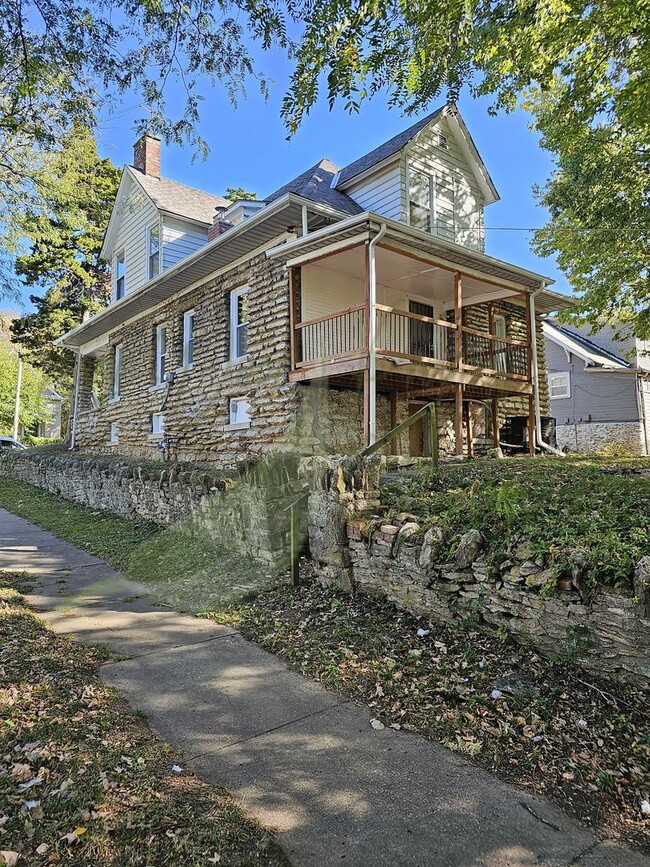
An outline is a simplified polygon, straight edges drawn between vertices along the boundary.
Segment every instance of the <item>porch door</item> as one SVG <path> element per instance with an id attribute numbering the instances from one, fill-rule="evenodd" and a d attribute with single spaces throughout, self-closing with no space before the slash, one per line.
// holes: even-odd
<path id="1" fill-rule="evenodd" d="M 504 342 L 495 342 L 494 347 L 495 353 L 496 371 L 505 372 L 508 370 L 508 344 Z M 494 315 L 494 332 L 497 337 L 507 338 L 507 326 L 506 317 L 502 315 Z"/>
<path id="2" fill-rule="evenodd" d="M 411 319 L 409 322 L 409 340 L 410 346 L 409 351 L 411 355 L 422 356 L 433 358 L 437 357 L 435 353 L 434 338 L 434 326 L 430 323 L 421 322 Z M 415 301 L 409 299 L 409 312 L 419 315 L 433 318 L 434 314 L 433 306 Z"/>

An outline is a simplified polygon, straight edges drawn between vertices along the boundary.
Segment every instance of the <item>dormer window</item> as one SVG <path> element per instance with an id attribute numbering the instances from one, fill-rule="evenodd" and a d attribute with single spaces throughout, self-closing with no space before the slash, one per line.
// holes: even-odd
<path id="1" fill-rule="evenodd" d="M 433 184 L 431 175 L 410 168 L 409 173 L 409 221 L 411 226 L 430 232 L 432 227 L 433 199 Z"/>
<path id="2" fill-rule="evenodd" d="M 152 279 L 160 273 L 160 224 L 149 228 L 148 233 L 148 279 Z"/>
<path id="3" fill-rule="evenodd" d="M 114 264 L 115 297 L 116 302 L 125 296 L 125 259 L 124 252 L 121 252 L 115 255 Z"/>

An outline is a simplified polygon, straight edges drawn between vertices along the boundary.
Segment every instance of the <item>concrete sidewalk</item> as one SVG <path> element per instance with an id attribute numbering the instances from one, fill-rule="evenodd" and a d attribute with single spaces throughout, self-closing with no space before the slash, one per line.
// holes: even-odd
<path id="1" fill-rule="evenodd" d="M 598 867 L 649 867 L 650 860 L 612 844 L 598 843 L 592 834 L 544 799 L 502 782 L 441 747 L 408 733 L 372 729 L 369 712 L 288 670 L 282 662 L 242 638 L 235 630 L 172 612 L 156 604 L 147 587 L 125 580 L 105 563 L 0 508 L 0 569 L 26 571 L 37 577 L 37 587 L 29 598 L 56 631 L 75 634 L 80 640 L 108 645 L 128 659 L 102 667 L 103 678 L 126 694 L 134 706 L 146 712 L 153 728 L 185 753 L 189 769 L 241 798 L 245 810 L 278 832 L 279 842 L 296 865 L 388 865 L 429 865 L 437 867 L 531 867 L 535 865 Z"/>

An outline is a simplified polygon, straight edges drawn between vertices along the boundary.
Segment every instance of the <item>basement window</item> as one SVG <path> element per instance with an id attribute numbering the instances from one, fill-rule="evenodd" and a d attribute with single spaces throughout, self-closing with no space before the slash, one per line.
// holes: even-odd
<path id="1" fill-rule="evenodd" d="M 151 419 L 151 432 L 153 436 L 160 436 L 164 434 L 165 427 L 164 422 L 164 417 L 163 413 L 153 413 Z"/>
<path id="2" fill-rule="evenodd" d="M 111 423 L 110 428 L 110 440 L 109 440 L 111 444 L 117 444 L 119 441 L 119 427 L 117 423 Z"/>
<path id="3" fill-rule="evenodd" d="M 229 404 L 229 426 L 246 427 L 250 427 L 250 403 L 246 397 L 238 397 L 236 398 L 231 398 Z"/>

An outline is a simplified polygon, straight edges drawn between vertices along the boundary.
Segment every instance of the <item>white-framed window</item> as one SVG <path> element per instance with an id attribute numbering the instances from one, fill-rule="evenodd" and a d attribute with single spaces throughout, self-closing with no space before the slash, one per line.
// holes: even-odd
<path id="1" fill-rule="evenodd" d="M 123 251 L 115 255 L 113 272 L 114 274 L 114 285 L 115 301 L 119 300 L 125 296 L 125 256 Z"/>
<path id="2" fill-rule="evenodd" d="M 152 435 L 160 435 L 164 434 L 165 425 L 164 424 L 164 417 L 163 413 L 157 412 L 159 413 L 153 413 L 151 417 L 151 431 Z"/>
<path id="3" fill-rule="evenodd" d="M 110 428 L 110 443 L 118 443 L 119 439 L 119 427 L 117 423 L 111 423 Z"/>
<path id="4" fill-rule="evenodd" d="M 570 398 L 570 372 L 556 372 L 548 374 L 549 396 L 552 399 Z"/>
<path id="5" fill-rule="evenodd" d="M 185 311 L 183 318 L 183 367 L 187 367 L 193 364 L 194 358 L 194 334 L 195 310 Z"/>
<path id="6" fill-rule="evenodd" d="M 114 347 L 113 370 L 113 384 L 111 398 L 116 399 L 120 397 L 121 389 L 122 362 L 123 358 L 123 344 L 119 344 Z"/>
<path id="7" fill-rule="evenodd" d="M 155 381 L 156 385 L 162 384 L 165 380 L 167 352 L 167 327 L 164 325 L 158 325 L 156 328 L 156 345 L 155 368 Z"/>
<path id="8" fill-rule="evenodd" d="M 160 273 L 160 225 L 158 224 L 149 228 L 147 233 L 148 273 L 148 279 L 152 279 Z"/>
<path id="9" fill-rule="evenodd" d="M 230 301 L 230 360 L 236 360 L 245 356 L 247 351 L 247 333 L 249 314 L 249 304 L 248 287 L 244 286 L 231 292 Z"/>
<path id="10" fill-rule="evenodd" d="M 433 202 L 433 185 L 431 176 L 423 172 L 418 171 L 410 167 L 409 172 L 409 221 L 411 226 L 430 232 L 432 228 Z"/>
<path id="11" fill-rule="evenodd" d="M 229 404 L 229 422 L 231 425 L 248 424 L 250 423 L 250 403 L 248 399 L 244 397 L 239 397 L 235 398 L 231 398 Z"/>

